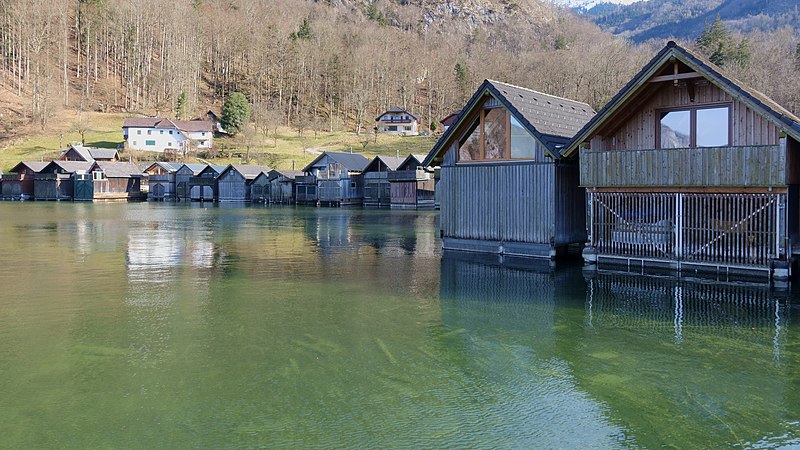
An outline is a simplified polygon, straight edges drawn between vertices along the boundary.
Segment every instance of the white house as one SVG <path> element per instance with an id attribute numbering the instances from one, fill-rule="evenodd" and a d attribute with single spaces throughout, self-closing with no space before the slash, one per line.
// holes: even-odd
<path id="1" fill-rule="evenodd" d="M 125 148 L 136 150 L 163 152 L 168 149 L 183 152 L 198 149 L 208 149 L 213 147 L 213 136 L 214 124 L 208 121 L 200 120 L 185 121 L 157 118 L 125 118 L 122 126 L 125 143 Z"/>
<path id="2" fill-rule="evenodd" d="M 376 128 L 380 132 L 395 134 L 414 135 L 419 135 L 418 123 L 419 117 L 401 108 L 394 107 L 388 110 L 376 118 L 377 123 Z"/>

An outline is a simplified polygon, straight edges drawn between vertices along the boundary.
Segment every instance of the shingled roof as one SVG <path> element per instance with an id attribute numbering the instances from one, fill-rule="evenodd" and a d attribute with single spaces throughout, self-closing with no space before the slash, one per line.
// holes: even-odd
<path id="1" fill-rule="evenodd" d="M 450 143 L 460 133 L 460 129 L 471 111 L 483 104 L 483 100 L 487 95 L 496 98 L 527 130 L 535 138 L 544 146 L 553 157 L 561 157 L 561 148 L 571 141 L 572 138 L 596 113 L 588 104 L 547 94 L 518 86 L 486 79 L 476 91 L 463 109 L 457 119 L 437 142 L 423 162 L 428 167 L 441 151 L 446 150 Z"/>
<path id="2" fill-rule="evenodd" d="M 10 171 L 14 173 L 19 173 L 19 170 L 26 168 L 34 172 L 39 172 L 50 163 L 48 162 L 41 162 L 36 161 L 32 162 L 21 162 L 14 166 Z"/>
<path id="3" fill-rule="evenodd" d="M 379 155 L 369 162 L 365 167 L 363 171 L 365 172 L 377 170 L 376 166 L 379 162 L 383 164 L 390 171 L 394 171 L 404 162 L 405 158 L 387 156 L 383 156 Z"/>
<path id="4" fill-rule="evenodd" d="M 679 45 L 673 41 L 669 41 L 666 46 L 601 109 L 596 116 L 579 131 L 565 149 L 564 154 L 569 155 L 575 152 L 582 142 L 586 141 L 605 121 L 615 114 L 644 86 L 648 80 L 658 73 L 666 63 L 676 60 L 691 68 L 715 85 L 733 97 L 743 102 L 763 115 L 796 140 L 800 141 L 800 119 L 766 95 L 747 86 L 742 82 L 727 74 L 720 68 L 705 58 Z"/>
<path id="5" fill-rule="evenodd" d="M 130 178 L 144 175 L 141 170 L 137 165 L 126 162 L 118 162 L 96 161 L 92 167 L 92 170 L 102 170 L 105 174 L 107 178 Z"/>
<path id="6" fill-rule="evenodd" d="M 94 161 L 71 161 L 55 160 L 46 165 L 40 172 L 45 173 L 58 171 L 65 173 L 88 172 L 92 167 Z"/>
<path id="7" fill-rule="evenodd" d="M 304 173 L 310 171 L 318 161 L 325 157 L 326 155 L 344 167 L 347 171 L 358 172 L 362 171 L 370 161 L 363 155 L 355 153 L 331 152 L 326 151 L 321 154 L 310 163 L 303 169 Z"/>
<path id="8" fill-rule="evenodd" d="M 214 126 L 210 121 L 200 120 L 182 121 L 163 118 L 125 118 L 123 122 L 122 128 L 151 128 L 176 129 L 185 132 L 212 132 Z"/>
<path id="9" fill-rule="evenodd" d="M 421 166 L 427 155 L 421 154 L 409 154 L 398 167 L 398 170 L 410 170 L 409 166 Z"/>
<path id="10" fill-rule="evenodd" d="M 298 170 L 274 169 L 268 172 L 268 178 L 270 181 L 274 179 L 279 177 L 283 177 L 289 180 L 294 180 L 298 176 L 303 176 L 305 172 Z"/>

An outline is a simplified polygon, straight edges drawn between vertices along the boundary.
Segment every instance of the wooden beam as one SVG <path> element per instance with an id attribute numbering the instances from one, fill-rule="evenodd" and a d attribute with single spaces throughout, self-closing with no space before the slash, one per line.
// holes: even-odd
<path id="1" fill-rule="evenodd" d="M 702 75 L 696 72 L 686 72 L 688 73 L 683 73 L 667 75 L 659 76 L 654 77 L 649 80 L 650 83 L 655 83 L 669 81 L 674 81 L 686 79 L 700 78 Z"/>

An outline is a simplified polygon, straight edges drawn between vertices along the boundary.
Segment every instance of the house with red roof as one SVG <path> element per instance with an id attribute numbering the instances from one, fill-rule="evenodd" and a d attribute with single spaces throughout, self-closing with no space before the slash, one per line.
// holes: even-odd
<path id="1" fill-rule="evenodd" d="M 125 118 L 122 126 L 126 149 L 158 152 L 162 153 L 167 150 L 171 150 L 185 154 L 190 151 L 213 148 L 213 140 L 214 124 L 208 121 L 200 120 L 183 121 L 161 118 Z"/>

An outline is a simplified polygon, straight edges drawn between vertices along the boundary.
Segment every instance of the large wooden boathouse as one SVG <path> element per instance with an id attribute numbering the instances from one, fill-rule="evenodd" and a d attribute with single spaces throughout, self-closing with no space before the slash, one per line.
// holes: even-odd
<path id="1" fill-rule="evenodd" d="M 764 95 L 726 75 L 707 60 L 670 41 L 577 135 L 563 153 L 571 158 L 580 153 L 582 186 L 586 187 L 589 241 L 584 253 L 587 263 L 603 265 L 620 265 L 638 271 L 652 267 L 691 273 L 703 271 L 726 275 L 739 272 L 772 274 L 781 278 L 788 277 L 793 242 L 800 242 L 800 119 Z"/>
<path id="2" fill-rule="evenodd" d="M 594 114 L 592 108 L 586 104 L 495 81 L 486 80 L 473 95 L 456 121 L 438 141 L 423 163 L 423 167 L 442 166 L 436 194 L 441 196 L 441 230 L 444 249 L 550 258 L 569 245 L 584 242 L 586 238 L 585 215 L 585 191 L 579 187 L 577 157 L 567 158 L 562 153 L 563 149 Z"/>
<path id="3" fill-rule="evenodd" d="M 335 206 L 354 205 L 362 205 L 364 195 L 364 184 L 362 172 L 371 160 L 359 154 L 335 152 L 323 152 L 302 170 L 308 175 L 301 178 L 296 177 L 296 200 L 301 203 L 314 203 L 313 196 L 307 186 L 311 184 L 317 184 L 313 190 L 316 197 L 316 203 Z"/>
<path id="4" fill-rule="evenodd" d="M 391 172 L 387 175 L 390 186 L 390 208 L 395 209 L 434 209 L 435 203 L 435 185 L 434 174 L 424 169 L 422 165 L 426 155 L 418 155 L 410 154 L 398 167 L 396 171 Z"/>

